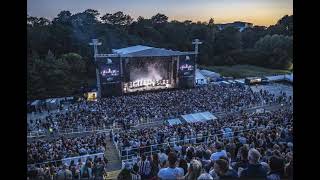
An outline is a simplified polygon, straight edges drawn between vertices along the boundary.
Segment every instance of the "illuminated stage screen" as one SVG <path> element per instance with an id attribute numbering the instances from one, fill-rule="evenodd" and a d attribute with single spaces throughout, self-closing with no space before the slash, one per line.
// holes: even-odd
<path id="1" fill-rule="evenodd" d="M 129 92 L 144 91 L 161 89 L 174 88 L 173 71 L 173 64 L 171 58 L 163 57 L 153 57 L 151 58 L 139 58 L 133 59 L 126 64 L 127 70 L 127 76 L 126 81 L 124 85 L 124 91 L 125 93 Z"/>
<path id="2" fill-rule="evenodd" d="M 193 60 L 191 59 L 195 57 L 192 55 L 188 55 L 186 56 L 180 56 L 179 69 L 179 75 L 180 77 L 187 76 L 192 76 L 194 75 L 195 65 Z"/>
<path id="3" fill-rule="evenodd" d="M 120 62 L 118 58 L 107 58 L 100 61 L 98 66 L 99 68 L 99 72 L 101 80 L 102 83 L 115 82 L 119 81 L 121 80 L 120 75 Z"/>

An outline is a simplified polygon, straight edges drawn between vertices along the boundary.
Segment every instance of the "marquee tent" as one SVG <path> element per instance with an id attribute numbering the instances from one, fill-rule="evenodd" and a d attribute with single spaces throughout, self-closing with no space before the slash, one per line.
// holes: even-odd
<path id="1" fill-rule="evenodd" d="M 196 113 L 192 114 L 182 115 L 183 120 L 187 122 L 187 123 L 202 122 L 208 121 L 211 120 L 216 120 L 217 118 L 211 113 L 207 111 L 206 112 Z"/>

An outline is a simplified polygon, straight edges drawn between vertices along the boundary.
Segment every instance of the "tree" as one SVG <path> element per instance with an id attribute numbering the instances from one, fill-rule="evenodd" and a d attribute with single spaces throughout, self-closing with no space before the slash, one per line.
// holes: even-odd
<path id="1" fill-rule="evenodd" d="M 33 27 L 46 26 L 50 25 L 50 21 L 47 19 L 42 17 L 40 18 L 29 16 L 27 18 L 27 24 Z"/>
<path id="2" fill-rule="evenodd" d="M 208 23 L 209 27 L 210 26 L 214 25 L 214 19 L 212 18 L 211 17 Z"/>
<path id="3" fill-rule="evenodd" d="M 285 50 L 289 50 L 292 45 L 292 37 L 282 35 L 278 35 L 276 34 L 274 35 L 267 35 L 261 38 L 256 42 L 255 47 L 255 48 L 268 52 L 272 52 L 277 48 Z"/>
<path id="4" fill-rule="evenodd" d="M 280 19 L 277 23 L 277 24 L 271 26 L 266 30 L 268 30 L 268 34 L 272 35 L 277 34 L 279 34 L 291 36 L 293 35 L 293 15 L 290 16 L 286 15 Z"/>
<path id="5" fill-rule="evenodd" d="M 158 13 L 158 14 L 155 15 L 151 17 L 151 22 L 154 24 L 160 24 L 167 23 L 168 19 L 168 17 L 166 15 Z"/>
<path id="6" fill-rule="evenodd" d="M 251 28 L 247 28 L 243 31 L 241 32 L 242 44 L 244 49 L 249 48 L 253 48 L 255 44 L 260 38 L 265 36 L 267 34 L 266 27 L 262 26 L 254 26 Z"/>
<path id="7" fill-rule="evenodd" d="M 101 17 L 101 19 L 104 23 L 114 25 L 127 26 L 131 24 L 133 20 L 129 15 L 127 15 L 120 11 L 117 12 L 113 14 L 106 13 L 105 15 Z"/>
<path id="8" fill-rule="evenodd" d="M 70 25 L 71 21 L 71 17 L 72 15 L 70 11 L 61 11 L 57 16 L 57 17 L 53 19 L 53 24 L 57 24 Z"/>
<path id="9" fill-rule="evenodd" d="M 86 71 L 86 64 L 82 57 L 79 54 L 75 53 L 68 53 L 63 55 L 61 60 L 65 61 L 70 68 L 70 72 L 75 73 L 85 73 Z"/>
<path id="10" fill-rule="evenodd" d="M 241 49 L 241 43 L 242 45 L 241 39 L 241 35 L 237 28 L 231 27 L 227 27 L 221 31 L 217 33 L 214 44 L 214 49 L 216 49 L 216 52 L 219 56 L 219 54 L 223 54 L 234 50 Z"/>
<path id="11" fill-rule="evenodd" d="M 275 68 L 288 68 L 291 66 L 292 60 L 292 46 L 293 41 L 292 37 L 282 35 L 278 35 L 276 34 L 271 36 L 267 35 L 257 41 L 255 45 L 255 48 L 261 51 L 267 52 L 270 56 L 270 60 L 269 65 L 274 67 Z"/>

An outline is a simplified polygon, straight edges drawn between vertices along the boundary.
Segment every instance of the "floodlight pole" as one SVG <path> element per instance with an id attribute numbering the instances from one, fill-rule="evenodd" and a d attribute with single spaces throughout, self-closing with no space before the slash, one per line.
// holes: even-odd
<path id="1" fill-rule="evenodd" d="M 200 42 L 199 39 L 194 39 L 194 41 L 192 41 L 192 44 L 196 45 L 195 46 L 195 65 L 194 76 L 196 79 L 195 75 L 196 77 L 197 64 L 198 50 L 198 45 L 202 44 L 201 40 Z M 196 81 L 195 80 L 194 85 L 196 85 Z"/>
<path id="2" fill-rule="evenodd" d="M 92 46 L 93 46 L 94 50 L 94 60 L 96 64 L 98 51 L 98 46 L 102 44 L 101 42 L 98 42 L 98 39 L 92 39 L 92 42 L 88 44 Z M 96 66 L 96 76 L 97 92 L 98 90 L 97 97 L 100 98 L 101 98 L 101 87 L 100 80 L 99 71 L 97 65 Z"/>
<path id="3" fill-rule="evenodd" d="M 196 64 L 195 65 L 197 64 L 198 50 L 198 45 L 202 44 L 201 40 L 200 42 L 199 39 L 194 39 L 196 40 L 192 41 L 192 44 L 196 45 L 195 46 L 195 60 Z"/>

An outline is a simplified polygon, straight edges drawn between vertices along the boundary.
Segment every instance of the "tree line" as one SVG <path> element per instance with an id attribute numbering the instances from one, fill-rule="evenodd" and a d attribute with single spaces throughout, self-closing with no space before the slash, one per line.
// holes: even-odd
<path id="1" fill-rule="evenodd" d="M 92 47 L 88 45 L 92 38 L 97 38 L 103 43 L 99 48 L 99 52 L 110 53 L 112 49 L 116 49 L 139 44 L 149 46 L 158 47 L 182 51 L 192 51 L 193 47 L 191 43 L 193 39 L 199 38 L 203 43 L 199 49 L 199 56 L 198 63 L 204 65 L 221 65 L 250 64 L 264 67 L 282 69 L 288 69 L 292 67 L 293 52 L 292 54 L 293 15 L 283 17 L 274 25 L 268 27 L 262 26 L 255 26 L 249 27 L 240 32 L 237 28 L 230 26 L 220 30 L 212 18 L 207 22 L 194 22 L 187 20 L 182 22 L 173 20 L 169 22 L 167 16 L 159 13 L 148 19 L 140 16 L 135 20 L 129 15 L 122 12 L 100 14 L 97 10 L 88 9 L 83 12 L 73 14 L 68 11 L 62 11 L 51 21 L 42 17 L 37 17 L 27 16 L 27 62 L 28 66 L 27 75 L 27 89 L 28 99 L 35 99 L 71 95 L 75 93 L 83 86 L 94 84 L 95 75 L 94 66 L 92 60 L 93 52 Z"/>

